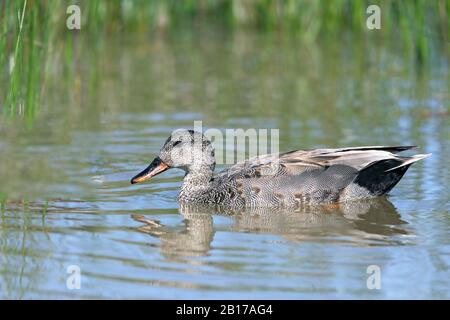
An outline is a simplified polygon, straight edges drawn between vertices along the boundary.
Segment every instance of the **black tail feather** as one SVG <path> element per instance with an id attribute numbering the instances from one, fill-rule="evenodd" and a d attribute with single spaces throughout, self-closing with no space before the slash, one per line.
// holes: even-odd
<path id="1" fill-rule="evenodd" d="M 386 193 L 390 191 L 400 180 L 408 169 L 411 164 L 397 167 L 402 164 L 402 160 L 390 159 L 382 160 L 374 163 L 361 171 L 355 179 L 354 182 L 360 186 L 370 191 L 374 195 L 378 196 Z M 387 170 L 392 169 L 389 171 Z"/>
<path id="2" fill-rule="evenodd" d="M 412 145 L 410 146 L 371 146 L 363 147 L 349 148 L 345 148 L 341 150 L 343 151 L 362 150 L 375 150 L 386 151 L 394 153 L 398 153 L 404 151 L 417 148 L 417 146 Z"/>

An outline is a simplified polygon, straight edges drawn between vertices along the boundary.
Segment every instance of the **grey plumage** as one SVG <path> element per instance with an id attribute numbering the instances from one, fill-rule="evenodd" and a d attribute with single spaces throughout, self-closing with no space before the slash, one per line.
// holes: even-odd
<path id="1" fill-rule="evenodd" d="M 411 146 L 388 147 L 384 146 L 370 146 L 350 148 L 328 149 L 300 150 L 256 157 L 236 164 L 214 176 L 215 163 L 214 150 L 210 141 L 201 133 L 190 130 L 180 130 L 173 133 L 167 140 L 157 157 L 148 168 L 132 179 L 132 183 L 139 182 L 159 173 L 161 164 L 165 166 L 162 171 L 173 167 L 183 169 L 186 173 L 178 199 L 182 203 L 217 204 L 236 208 L 251 207 L 296 207 L 314 204 L 333 203 L 378 196 L 388 192 L 397 184 L 411 164 L 430 155 L 424 154 L 407 157 L 396 155 L 398 153 L 415 147 Z M 158 165 L 158 170 L 154 169 Z"/>

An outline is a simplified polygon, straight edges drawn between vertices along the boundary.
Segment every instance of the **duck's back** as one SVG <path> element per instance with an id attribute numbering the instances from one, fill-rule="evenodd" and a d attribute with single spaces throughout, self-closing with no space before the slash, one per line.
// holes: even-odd
<path id="1" fill-rule="evenodd" d="M 281 154 L 260 156 L 237 164 L 219 174 L 214 180 L 213 195 L 210 199 L 214 202 L 227 205 L 253 207 L 262 206 L 298 206 L 308 204 L 328 203 L 339 202 L 382 195 L 390 191 L 398 182 L 412 163 L 428 155 L 418 155 L 410 157 L 400 157 L 395 153 L 413 148 L 408 146 L 394 147 L 375 146 L 367 147 L 332 149 L 298 150 Z"/>

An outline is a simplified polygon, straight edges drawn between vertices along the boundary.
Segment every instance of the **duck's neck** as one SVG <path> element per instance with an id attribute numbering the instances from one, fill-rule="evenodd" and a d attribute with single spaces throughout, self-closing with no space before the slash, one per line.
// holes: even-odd
<path id="1" fill-rule="evenodd" d="M 209 187 L 212 176 L 213 178 L 214 165 L 201 165 L 189 168 L 186 172 L 181 189 L 180 195 L 192 193 L 196 191 L 203 190 Z"/>

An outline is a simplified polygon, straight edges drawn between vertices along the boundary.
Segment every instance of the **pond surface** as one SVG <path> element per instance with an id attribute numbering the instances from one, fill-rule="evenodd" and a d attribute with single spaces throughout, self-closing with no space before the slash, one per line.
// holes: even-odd
<path id="1" fill-rule="evenodd" d="M 75 56 L 56 55 L 50 61 L 40 109 L 32 120 L 0 116 L 0 192 L 2 199 L 0 234 L 0 297 L 10 299 L 23 298 L 151 298 L 231 299 L 378 298 L 450 298 L 450 182 L 449 87 L 448 57 L 436 50 L 427 65 L 420 67 L 389 41 L 372 44 L 367 39 L 347 38 L 311 43 L 292 38 L 248 33 L 223 34 L 199 32 L 165 36 L 155 35 L 137 38 L 75 39 Z M 182 171 L 171 170 L 144 184 L 130 185 L 130 179 L 151 161 L 173 129 L 190 128 L 195 120 L 202 120 L 204 128 L 278 128 L 280 137 L 280 151 L 305 148 L 369 145 L 420 145 L 420 153 L 433 153 L 432 157 L 413 165 L 388 198 L 350 203 L 337 208 L 310 209 L 299 212 L 265 211 L 228 215 L 213 211 L 179 207 L 176 198 L 183 175 Z M 66 285 L 70 265 L 79 266 L 81 273 L 81 289 L 70 290 Z M 380 267 L 381 289 L 367 289 L 368 266 Z"/>

